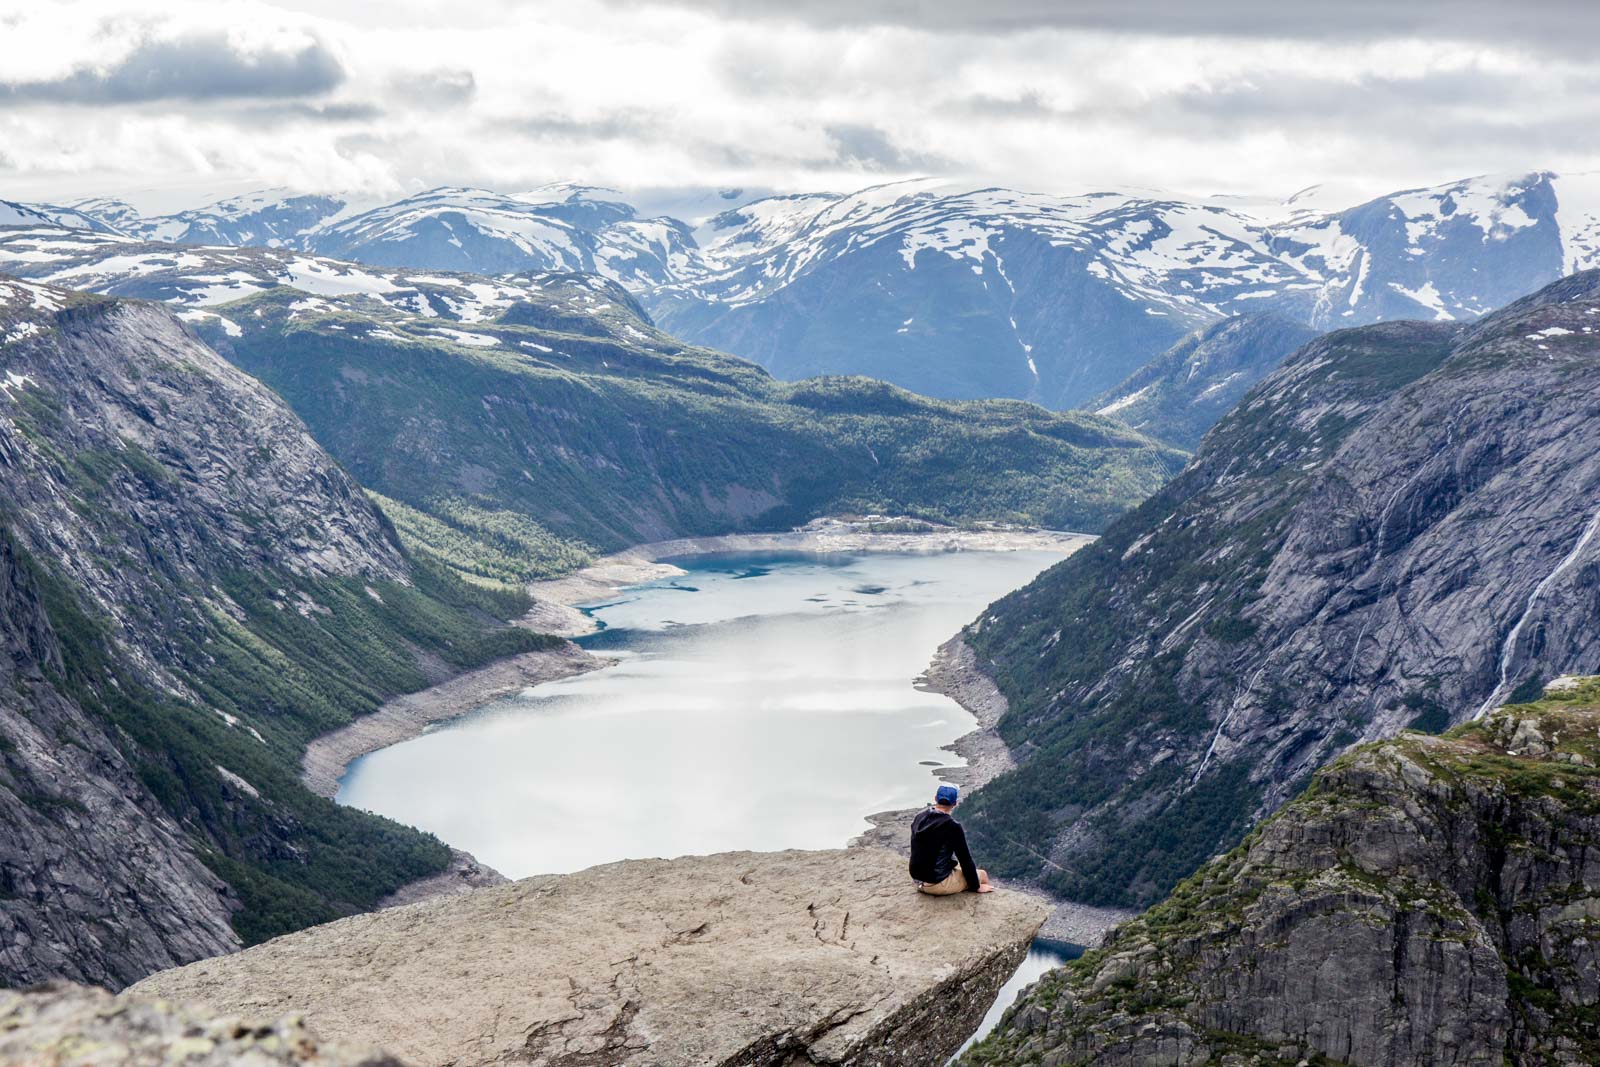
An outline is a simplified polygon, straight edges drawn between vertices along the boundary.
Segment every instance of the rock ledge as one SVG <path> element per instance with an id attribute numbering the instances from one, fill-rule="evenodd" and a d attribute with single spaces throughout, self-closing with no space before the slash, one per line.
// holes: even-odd
<path id="1" fill-rule="evenodd" d="M 900 857 L 877 849 L 820 852 L 734 853 L 681 859 L 626 861 L 564 876 L 543 876 L 344 920 L 287 936 L 240 953 L 162 972 L 131 988 L 129 995 L 199 1002 L 224 1012 L 264 1018 L 299 1012 L 326 1039 L 382 1048 L 417 1065 L 517 1062 L 544 1067 L 786 1067 L 803 1064 L 917 1067 L 944 1061 L 969 1035 L 1024 954 L 1047 909 L 1028 897 L 1008 892 L 934 899 L 914 893 Z"/>

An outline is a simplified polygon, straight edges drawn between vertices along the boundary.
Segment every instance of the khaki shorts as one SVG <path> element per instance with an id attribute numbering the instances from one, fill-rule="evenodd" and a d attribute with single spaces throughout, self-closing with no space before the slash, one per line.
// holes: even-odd
<path id="1" fill-rule="evenodd" d="M 918 891 L 932 895 L 951 895 L 967 891 L 967 884 L 962 870 L 958 865 L 943 881 L 936 883 L 918 883 Z"/>

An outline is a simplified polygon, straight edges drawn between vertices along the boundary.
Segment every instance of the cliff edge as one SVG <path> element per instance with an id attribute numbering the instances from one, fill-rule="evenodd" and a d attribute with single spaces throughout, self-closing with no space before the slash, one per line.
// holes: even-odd
<path id="1" fill-rule="evenodd" d="M 221 1012 L 265 1019 L 298 1012 L 329 1041 L 377 1047 L 415 1065 L 520 1062 L 547 1067 L 785 1067 L 796 1064 L 919 1067 L 944 1061 L 970 1034 L 1020 961 L 1048 910 L 1029 897 L 1007 892 L 936 899 L 914 893 L 901 857 L 879 849 L 735 854 L 667 860 L 625 861 L 569 875 L 544 876 L 329 923 L 234 954 L 158 973 L 128 990 L 130 1003 L 154 997 L 205 1004 Z"/>

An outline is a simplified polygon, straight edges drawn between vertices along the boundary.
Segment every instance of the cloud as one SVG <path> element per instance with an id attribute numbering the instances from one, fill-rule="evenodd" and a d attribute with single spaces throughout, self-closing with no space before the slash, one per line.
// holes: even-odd
<path id="1" fill-rule="evenodd" d="M 498 129 L 516 132 L 542 139 L 557 139 L 573 141 L 606 141 L 630 139 L 640 143 L 647 143 L 674 136 L 668 116 L 643 109 L 629 109 L 581 115 L 550 110 L 531 115 L 499 120 L 495 124 Z"/>
<path id="2" fill-rule="evenodd" d="M 251 125 L 268 124 L 275 126 L 296 122 L 339 124 L 365 123 L 380 119 L 386 114 L 385 110 L 376 104 L 360 102 L 339 102 L 317 103 L 292 100 L 279 102 L 269 102 L 242 107 L 232 114 Z"/>
<path id="3" fill-rule="evenodd" d="M 408 72 L 392 77 L 388 84 L 391 93 L 411 103 L 432 108 L 461 106 L 471 101 L 477 90 L 476 78 L 471 70 L 463 68 L 439 68 L 431 70 Z"/>
<path id="4" fill-rule="evenodd" d="M 1514 5 L 1495 0 L 1344 0 L 1340 3 L 1298 3 L 1273 0 L 990 0 L 979 5 L 965 0 L 746 0 L 609 0 L 617 8 L 631 10 L 663 4 L 713 12 L 725 18 L 794 21 L 822 28 L 849 26 L 893 26 L 937 33 L 1008 34 L 1047 29 L 1106 31 L 1141 35 L 1338 40 L 1367 40 L 1414 35 L 1432 40 L 1533 41 L 1563 50 L 1590 47 L 1600 29 L 1600 6 L 1589 0 L 1532 0 Z"/>
<path id="5" fill-rule="evenodd" d="M 80 105 L 110 105 L 167 101 L 194 101 L 317 96 L 339 87 L 346 75 L 340 62 L 324 43 L 313 38 L 292 50 L 241 48 L 221 31 L 195 33 L 172 39 L 142 40 L 120 58 L 104 66 L 83 66 L 57 78 L 15 82 L 0 82 L 0 100 Z"/>
<path id="6" fill-rule="evenodd" d="M 847 123 L 826 126 L 823 130 L 833 151 L 832 163 L 873 172 L 945 171 L 952 164 L 949 159 L 926 153 L 909 151 L 897 146 L 884 130 L 871 125 Z"/>
<path id="7" fill-rule="evenodd" d="M 82 0 L 69 4 L 0 0 L 0 144 L 12 160 L 0 196 L 28 199 L 207 185 L 233 192 L 259 184 L 395 192 L 456 183 L 515 189 L 561 178 L 603 185 L 841 191 L 919 174 L 1065 195 L 1130 185 L 1186 193 L 1233 192 L 1272 197 L 1315 183 L 1338 183 L 1366 196 L 1493 171 L 1600 170 L 1600 60 L 1590 50 L 1538 43 L 1561 36 L 1587 45 L 1600 5 L 1518 4 L 1510 27 L 1504 3 L 1352 0 L 1342 5 L 1134 0 L 844 3 L 840 0 L 569 0 L 557 5 L 504 0 L 397 0 L 380 8 L 350 0 Z"/>

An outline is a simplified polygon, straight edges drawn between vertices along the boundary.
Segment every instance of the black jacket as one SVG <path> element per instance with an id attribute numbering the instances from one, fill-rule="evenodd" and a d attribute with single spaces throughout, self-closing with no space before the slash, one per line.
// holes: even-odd
<path id="1" fill-rule="evenodd" d="M 967 891 L 976 892 L 979 884 L 976 867 L 967 845 L 963 827 L 952 816 L 933 807 L 929 807 L 914 818 L 911 829 L 911 855 L 909 869 L 912 878 L 923 883 L 941 883 L 959 863 L 965 878 Z"/>

